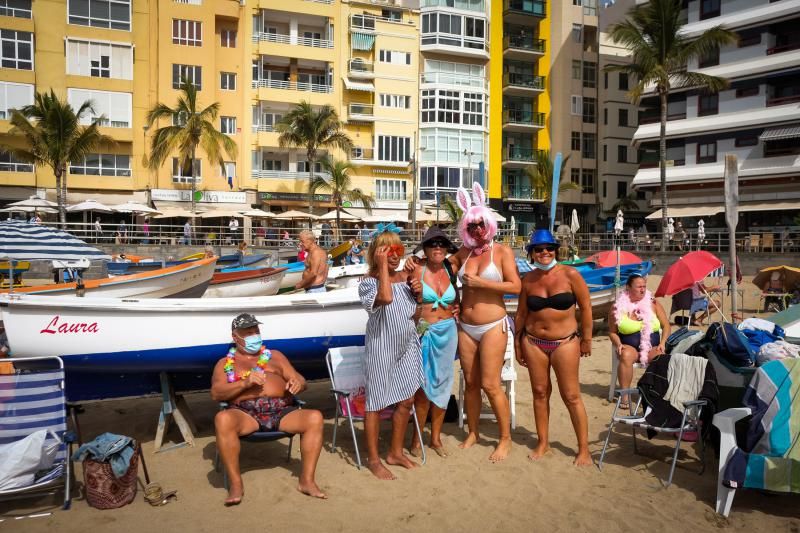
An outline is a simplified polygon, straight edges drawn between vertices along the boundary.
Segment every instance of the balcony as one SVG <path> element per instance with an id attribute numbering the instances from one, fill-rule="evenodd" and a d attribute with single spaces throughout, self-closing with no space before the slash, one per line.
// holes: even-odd
<path id="1" fill-rule="evenodd" d="M 503 90 L 504 94 L 538 94 L 544 91 L 545 87 L 545 77 L 538 75 L 506 72 L 503 77 Z"/>
<path id="2" fill-rule="evenodd" d="M 306 82 L 300 82 L 266 79 L 256 79 L 252 81 L 252 89 L 265 88 L 302 91 L 320 93 L 333 93 L 333 86 Z"/>
<path id="3" fill-rule="evenodd" d="M 252 39 L 253 43 L 264 42 L 268 42 L 282 44 L 287 44 L 305 46 L 316 48 L 320 48 L 333 49 L 333 40 L 325 39 L 317 39 L 298 36 L 293 38 L 289 35 L 273 33 L 259 32 L 254 32 Z"/>
<path id="4" fill-rule="evenodd" d="M 376 31 L 376 26 L 384 23 L 393 24 L 410 25 L 414 24 L 412 20 L 404 21 L 402 19 L 398 19 L 367 14 L 354 14 L 350 16 L 350 31 L 366 32 L 368 33 Z"/>
<path id="5" fill-rule="evenodd" d="M 471 57 L 489 58 L 489 44 L 488 39 L 472 37 L 448 33 L 436 32 L 422 33 L 420 51 L 445 52 L 449 54 Z"/>
<path id="6" fill-rule="evenodd" d="M 350 59 L 348 62 L 348 74 L 351 78 L 370 79 L 374 79 L 374 65 L 373 63 L 355 59 Z"/>
<path id="7" fill-rule="evenodd" d="M 517 109 L 512 109 L 503 110 L 503 128 L 507 131 L 534 131 L 545 127 L 545 114 L 540 112 Z"/>
<path id="8" fill-rule="evenodd" d="M 505 147 L 502 151 L 502 160 L 503 166 L 514 167 L 527 166 L 531 164 L 535 164 L 537 160 L 537 156 L 545 153 L 545 151 L 530 148 L 510 147 Z"/>
<path id="9" fill-rule="evenodd" d="M 281 179 L 303 179 L 307 180 L 310 176 L 309 172 L 288 171 L 278 170 L 267 170 L 253 169 L 251 172 L 251 177 L 258 179 L 266 178 Z M 315 172 L 314 177 L 322 177 L 329 180 L 330 178 L 330 174 L 326 172 Z"/>
<path id="10" fill-rule="evenodd" d="M 446 8 L 450 8 L 467 11 L 484 12 L 486 9 L 484 0 L 423 0 L 420 4 L 420 8 L 433 8 L 437 7 Z"/>
<path id="11" fill-rule="evenodd" d="M 512 16 L 533 17 L 542 18 L 546 17 L 546 2 L 543 0 L 504 0 L 504 15 L 508 16 Z"/>
<path id="12" fill-rule="evenodd" d="M 531 186 L 527 184 L 516 185 L 504 184 L 502 188 L 502 196 L 504 200 L 523 200 L 543 202 L 543 198 L 535 198 L 537 191 Z"/>
<path id="13" fill-rule="evenodd" d="M 252 126 L 252 130 L 254 133 L 261 132 L 274 132 L 276 127 L 272 124 L 253 124 Z"/>
<path id="14" fill-rule="evenodd" d="M 768 98 L 766 101 L 766 106 L 768 107 L 787 104 L 791 103 L 800 102 L 800 88 L 791 90 L 784 92 L 795 93 L 793 94 L 788 94 L 783 96 L 777 97 Z"/>
<path id="15" fill-rule="evenodd" d="M 790 43 L 786 44 L 769 48 L 766 51 L 766 55 L 771 55 L 790 51 L 800 49 L 800 41 Z"/>
<path id="16" fill-rule="evenodd" d="M 376 159 L 376 151 L 372 148 L 356 147 L 352 149 L 349 162 L 355 166 L 380 166 L 406 169 L 409 165 L 409 161 L 393 161 Z"/>
<path id="17" fill-rule="evenodd" d="M 470 87 L 482 90 L 486 90 L 487 86 L 487 80 L 483 77 L 462 75 L 454 73 L 438 72 L 426 72 L 421 75 L 421 84 L 435 84 L 450 85 L 462 87 Z"/>
<path id="18" fill-rule="evenodd" d="M 350 121 L 370 122 L 374 122 L 375 119 L 374 114 L 374 107 L 372 104 L 350 103 L 348 107 L 348 117 Z"/>
<path id="19" fill-rule="evenodd" d="M 375 199 L 379 201 L 405 201 L 408 199 L 408 195 L 406 192 L 390 191 L 378 191 L 375 195 Z"/>
<path id="20" fill-rule="evenodd" d="M 522 34 L 518 35 L 506 35 L 503 40 L 504 56 L 512 58 L 518 58 L 525 59 L 541 57 L 545 52 L 545 40 L 536 38 L 531 34 Z"/>
<path id="21" fill-rule="evenodd" d="M 374 151 L 372 148 L 354 147 L 351 151 L 350 159 L 352 163 L 359 161 L 371 161 L 374 156 Z"/>

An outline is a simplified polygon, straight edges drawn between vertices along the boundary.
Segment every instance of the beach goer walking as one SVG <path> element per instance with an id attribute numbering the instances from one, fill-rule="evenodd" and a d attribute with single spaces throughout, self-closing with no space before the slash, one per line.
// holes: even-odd
<path id="1" fill-rule="evenodd" d="M 192 228 L 191 224 L 189 220 L 187 220 L 184 225 L 183 230 L 183 241 L 185 245 L 192 245 Z"/>
<path id="2" fill-rule="evenodd" d="M 143 219 L 142 230 L 143 235 L 142 244 L 149 244 L 150 236 L 150 228 L 149 223 L 147 218 Z"/>
<path id="3" fill-rule="evenodd" d="M 620 388 L 630 388 L 633 376 L 633 364 L 638 361 L 645 363 L 666 352 L 666 341 L 669 336 L 671 327 L 666 312 L 646 287 L 646 279 L 638 274 L 633 274 L 628 277 L 625 288 L 618 296 L 609 314 L 609 338 L 616 349 L 619 362 L 617 377 Z M 628 397 L 623 397 L 621 407 L 628 408 Z"/>
<path id="4" fill-rule="evenodd" d="M 214 401 L 228 402 L 229 407 L 215 415 L 216 445 L 231 483 L 225 505 L 238 505 L 245 494 L 239 466 L 240 437 L 258 431 L 282 431 L 300 435 L 302 467 L 297 488 L 302 493 L 319 498 L 327 497 L 316 484 L 315 473 L 323 442 L 323 416 L 319 410 L 301 409 L 294 396 L 306 389 L 306 381 L 294 368 L 285 356 L 277 350 L 269 350 L 263 345 L 258 320 L 252 314 L 242 313 L 232 320 L 232 346 L 227 355 L 218 361 L 213 371 L 210 395 Z"/>
<path id="5" fill-rule="evenodd" d="M 441 440 L 441 432 L 454 381 L 454 360 L 458 345 L 458 331 L 457 324 L 458 298 L 455 281 L 446 258 L 447 253 L 457 250 L 444 232 L 437 227 L 430 227 L 422 238 L 421 245 L 426 258 L 425 266 L 418 267 L 412 274 L 413 279 L 419 280 L 421 288 L 421 303 L 417 331 L 420 336 L 424 382 L 423 388 L 415 394 L 415 407 L 419 421 L 424 426 L 429 410 L 431 413 L 431 437 L 430 446 L 440 457 L 447 457 L 448 453 Z M 413 433 L 410 454 L 418 458 L 421 454 L 421 446 L 418 435 Z"/>
<path id="6" fill-rule="evenodd" d="M 550 397 L 552 390 L 550 367 L 555 371 L 561 397 L 567 408 L 578 440 L 578 450 L 573 464 L 581 466 L 592 465 L 592 460 L 588 446 L 588 423 L 586 411 L 580 392 L 579 375 L 580 358 L 591 356 L 592 320 L 591 303 L 588 287 L 576 269 L 556 262 L 557 241 L 550 231 L 541 229 L 535 231 L 526 249 L 536 268 L 523 277 L 516 318 L 515 352 L 518 363 L 528 369 L 533 395 L 533 404 L 538 443 L 528 456 L 536 461 L 549 451 L 549 435 Z M 576 303 L 580 310 L 580 328 L 577 321 Z"/>
<path id="7" fill-rule="evenodd" d="M 232 243 L 234 243 L 240 240 L 238 237 L 239 223 L 235 216 L 230 218 L 229 225 L 229 237 Z"/>
<path id="8" fill-rule="evenodd" d="M 388 406 L 395 405 L 392 421 L 392 433 L 389 452 L 386 457 L 386 463 L 411 469 L 420 466 L 404 455 L 403 445 L 415 394 L 423 384 L 422 357 L 414 319 L 417 306 L 416 294 L 420 291 L 419 280 L 410 279 L 406 270 L 396 271 L 405 251 L 397 234 L 390 230 L 375 232 L 367 254 L 369 273 L 359 285 L 359 297 L 369 316 L 366 329 L 365 344 L 366 401 L 365 428 L 369 470 L 379 479 L 390 480 L 396 478 L 381 461 L 378 450 L 380 412 Z"/>
<path id="9" fill-rule="evenodd" d="M 120 244 L 127 244 L 127 235 L 128 231 L 127 226 L 124 220 L 121 220 L 118 226 L 118 233 Z"/>
<path id="10" fill-rule="evenodd" d="M 96 242 L 100 242 L 102 240 L 103 236 L 103 230 L 100 217 L 98 217 L 95 221 L 94 226 L 95 238 Z"/>
<path id="11" fill-rule="evenodd" d="M 303 272 L 301 280 L 295 286 L 296 289 L 305 289 L 305 292 L 310 293 L 326 292 L 325 284 L 327 280 L 328 274 L 327 254 L 324 249 L 319 246 L 313 233 L 309 230 L 302 230 L 299 235 L 299 240 L 308 255 L 305 259 L 305 269 Z"/>

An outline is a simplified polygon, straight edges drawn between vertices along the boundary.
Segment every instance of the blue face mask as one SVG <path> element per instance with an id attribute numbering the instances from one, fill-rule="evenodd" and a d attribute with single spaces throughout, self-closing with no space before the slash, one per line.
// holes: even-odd
<path id="1" fill-rule="evenodd" d="M 533 263 L 536 268 L 544 271 L 548 271 L 555 267 L 557 265 L 557 261 L 553 259 L 553 261 L 546 265 L 538 262 L 536 261 Z"/>
<path id="2" fill-rule="evenodd" d="M 249 336 L 243 339 L 245 344 L 244 345 L 244 349 L 247 353 L 251 354 L 255 354 L 259 352 L 262 346 L 262 340 L 260 334 L 256 333 Z"/>

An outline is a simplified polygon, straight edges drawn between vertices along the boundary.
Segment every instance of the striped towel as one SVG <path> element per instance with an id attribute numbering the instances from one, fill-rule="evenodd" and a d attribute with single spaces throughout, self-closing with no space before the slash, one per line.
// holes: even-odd
<path id="1" fill-rule="evenodd" d="M 800 493 L 800 359 L 783 359 L 769 362 L 759 368 L 754 375 L 743 398 L 744 405 L 751 408 L 753 413 L 744 448 L 737 448 L 725 467 L 723 483 L 730 488 L 753 488 L 784 492 Z"/>

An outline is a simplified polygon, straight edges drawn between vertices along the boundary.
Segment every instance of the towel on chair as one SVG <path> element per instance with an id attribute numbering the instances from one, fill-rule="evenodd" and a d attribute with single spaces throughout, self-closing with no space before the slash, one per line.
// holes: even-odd
<path id="1" fill-rule="evenodd" d="M 697 399 L 704 384 L 705 372 L 708 360 L 702 357 L 696 357 L 681 353 L 673 353 L 668 365 L 668 379 L 669 385 L 663 398 L 679 411 L 684 409 L 684 402 L 691 401 Z"/>

